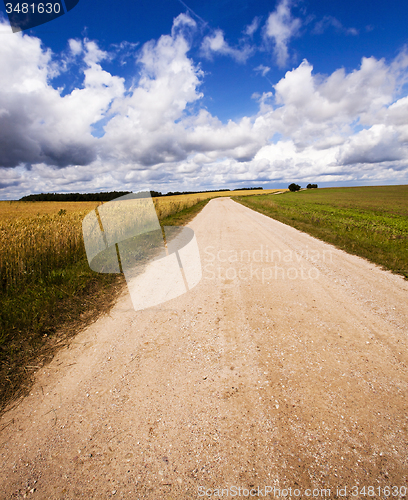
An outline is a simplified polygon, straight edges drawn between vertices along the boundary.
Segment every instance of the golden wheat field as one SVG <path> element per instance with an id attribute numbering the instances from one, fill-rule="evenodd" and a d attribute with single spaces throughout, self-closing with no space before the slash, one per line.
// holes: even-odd
<path id="1" fill-rule="evenodd" d="M 60 269 L 77 261 L 85 256 L 82 231 L 82 221 L 89 212 L 100 206 L 102 202 L 0 202 L 0 272 L 2 289 L 21 287 L 26 283 L 47 277 L 52 270 Z M 160 218 L 168 216 L 196 203 L 195 199 L 173 202 L 167 199 L 162 202 L 155 200 L 156 209 Z"/>

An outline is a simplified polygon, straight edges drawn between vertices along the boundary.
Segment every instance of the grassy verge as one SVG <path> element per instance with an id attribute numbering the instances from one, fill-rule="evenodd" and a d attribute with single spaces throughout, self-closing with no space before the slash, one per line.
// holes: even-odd
<path id="1" fill-rule="evenodd" d="M 160 224 L 163 226 L 172 226 L 177 225 L 181 226 L 186 224 L 196 216 L 204 207 L 210 200 L 210 198 L 206 199 L 197 201 L 194 205 L 184 208 L 177 212 L 173 214 L 169 215 L 165 217 L 160 220 Z"/>
<path id="2" fill-rule="evenodd" d="M 85 259 L 81 260 L 63 269 L 55 269 L 48 280 L 30 284 L 27 288 L 11 290 L 2 297 L 0 307 L 1 334 L 0 341 L 0 412 L 12 400 L 27 393 L 31 386 L 34 374 L 39 368 L 52 359 L 56 349 L 68 343 L 70 338 L 82 328 L 93 321 L 102 313 L 110 309 L 124 284 L 124 279 L 119 275 L 93 273 Z"/>
<path id="3" fill-rule="evenodd" d="M 0 414 L 11 401 L 29 392 L 34 373 L 53 357 L 54 353 L 82 328 L 110 309 L 126 283 L 123 274 L 100 274 L 91 270 L 87 262 L 82 236 L 82 218 L 98 204 L 33 203 L 3 205 L 9 210 L 15 209 L 8 215 L 4 209 L 0 223 L 0 346 Z M 176 203 L 166 200 L 157 209 L 161 225 L 183 225 L 190 221 L 205 205 L 210 199 L 191 199 L 186 202 Z"/>
<path id="4" fill-rule="evenodd" d="M 408 278 L 408 186 L 378 186 L 374 187 L 332 188 L 309 190 L 292 193 L 288 192 L 280 195 L 255 196 L 235 198 L 242 204 L 336 246 L 352 254 L 358 255 Z"/>

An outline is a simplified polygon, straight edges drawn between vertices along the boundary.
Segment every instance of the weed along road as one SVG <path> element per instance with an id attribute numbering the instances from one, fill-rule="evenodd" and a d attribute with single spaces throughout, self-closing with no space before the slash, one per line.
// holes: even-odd
<path id="1" fill-rule="evenodd" d="M 0 424 L 1 498 L 76 499 L 181 499 L 245 497 L 346 498 L 402 498 L 408 493 L 408 335 L 408 282 L 362 259 L 352 256 L 226 198 L 213 199 L 189 225 L 194 230 L 201 256 L 202 279 L 191 291 L 160 305 L 135 312 L 126 288 L 112 311 L 81 332 L 40 371 L 30 395 L 4 415 Z"/>

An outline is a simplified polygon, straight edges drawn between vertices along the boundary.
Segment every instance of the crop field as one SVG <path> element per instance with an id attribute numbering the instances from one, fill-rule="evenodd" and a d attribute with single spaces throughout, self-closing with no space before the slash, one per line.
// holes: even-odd
<path id="1" fill-rule="evenodd" d="M 100 202 L 12 202 L 2 201 L 0 205 L 0 275 L 2 291 L 19 288 L 38 280 L 45 279 L 55 274 L 57 269 L 61 270 L 85 257 L 82 235 L 82 221 L 86 214 L 100 205 Z M 159 219 L 165 224 L 171 225 L 175 216 L 215 196 L 230 196 L 231 192 L 227 192 L 155 198 L 154 203 Z M 246 195 L 249 191 L 238 191 L 237 195 Z"/>
<path id="2" fill-rule="evenodd" d="M 385 186 L 311 189 L 293 193 L 288 192 L 280 196 L 263 196 L 239 198 L 240 203 L 282 222 L 299 229 L 349 252 L 363 257 L 392 271 L 408 278 L 408 186 Z"/>
<path id="3" fill-rule="evenodd" d="M 84 248 L 82 236 L 82 221 L 86 214 L 100 205 L 100 202 L 15 202 L 1 201 L 0 206 L 0 271 L 1 289 L 3 293 L 10 289 L 19 289 L 30 283 L 49 278 L 57 273 L 63 273 L 64 268 L 85 258 Z M 216 193 L 207 193 L 155 198 L 154 203 L 160 221 L 164 224 L 170 225 L 176 221 L 171 220 L 178 214 L 183 214 L 187 210 L 215 196 L 231 196 L 231 191 Z M 244 195 L 258 193 L 258 191 L 237 191 L 236 195 Z M 277 190 L 267 190 L 272 193 Z"/>

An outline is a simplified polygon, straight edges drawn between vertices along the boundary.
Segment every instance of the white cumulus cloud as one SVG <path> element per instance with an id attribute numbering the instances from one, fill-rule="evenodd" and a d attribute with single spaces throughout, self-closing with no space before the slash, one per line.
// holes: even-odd
<path id="1" fill-rule="evenodd" d="M 259 73 L 263 76 L 267 76 L 266 75 L 271 69 L 270 67 L 266 66 L 265 66 L 261 64 L 255 68 L 254 69 L 255 72 Z"/>
<path id="2" fill-rule="evenodd" d="M 251 23 L 245 28 L 244 33 L 245 34 L 248 36 L 253 36 L 254 33 L 258 30 L 260 23 L 261 20 L 260 17 L 256 16 Z"/>
<path id="3" fill-rule="evenodd" d="M 273 42 L 273 49 L 277 65 L 282 68 L 286 66 L 289 55 L 288 50 L 288 44 L 291 38 L 297 35 L 301 26 L 301 19 L 292 17 L 291 8 L 291 0 L 281 0 L 277 6 L 275 11 L 270 14 L 264 27 L 264 31 L 263 35 L 266 43 Z"/>
<path id="4" fill-rule="evenodd" d="M 50 84 L 55 74 L 55 65 L 52 60 L 52 52 L 43 49 L 38 38 L 17 33 L 12 36 L 3 36 L 0 54 L 0 122 L 0 163 L 1 167 L 15 167 L 23 163 L 32 164 L 41 163 L 62 167 L 72 164 L 82 165 L 89 164 L 97 155 L 97 143 L 92 134 L 92 124 L 101 119 L 114 98 L 124 93 L 123 80 L 104 71 L 97 62 L 104 57 L 104 53 L 98 49 L 94 42 L 85 41 L 84 57 L 87 67 L 84 72 L 83 88 L 74 90 L 64 97 Z M 0 24 L 0 30 L 10 29 L 4 24 Z"/>
<path id="5" fill-rule="evenodd" d="M 241 63 L 245 63 L 250 56 L 254 53 L 254 48 L 245 43 L 242 47 L 238 48 L 231 47 L 225 40 L 223 31 L 218 29 L 211 35 L 205 37 L 201 46 L 201 51 L 204 57 L 211 59 L 216 54 L 233 57 L 232 58 Z"/>
<path id="6" fill-rule="evenodd" d="M 352 181 L 408 182 L 408 98 L 405 85 L 408 79 L 408 53 L 404 50 L 391 62 L 370 57 L 362 58 L 360 67 L 348 72 L 341 67 L 329 75 L 315 74 L 311 63 L 305 60 L 275 83 L 269 92 L 253 94 L 260 106 L 256 114 L 223 123 L 202 106 L 204 73 L 191 56 L 191 31 L 196 29 L 194 20 L 184 14 L 175 19 L 172 31 L 137 48 L 125 46 L 127 52 L 133 51 L 137 62 L 130 84 L 102 68 L 105 62 L 115 56 L 103 50 L 96 42 L 85 39 L 69 41 L 70 54 L 82 63 L 75 66 L 76 80 L 82 83 L 64 96 L 52 84 L 59 67 L 58 56 L 42 46 L 40 39 L 27 35 L 4 36 L 0 56 L 0 162 L 2 197 L 15 198 L 34 192 L 156 189 L 166 191 L 228 187 L 243 183 L 264 183 Z M 221 36 L 213 41 L 212 52 L 225 50 L 225 39 Z M 255 70 L 266 75 L 269 67 L 260 65 Z M 91 134 L 97 125 L 100 134 L 96 137 Z"/>

